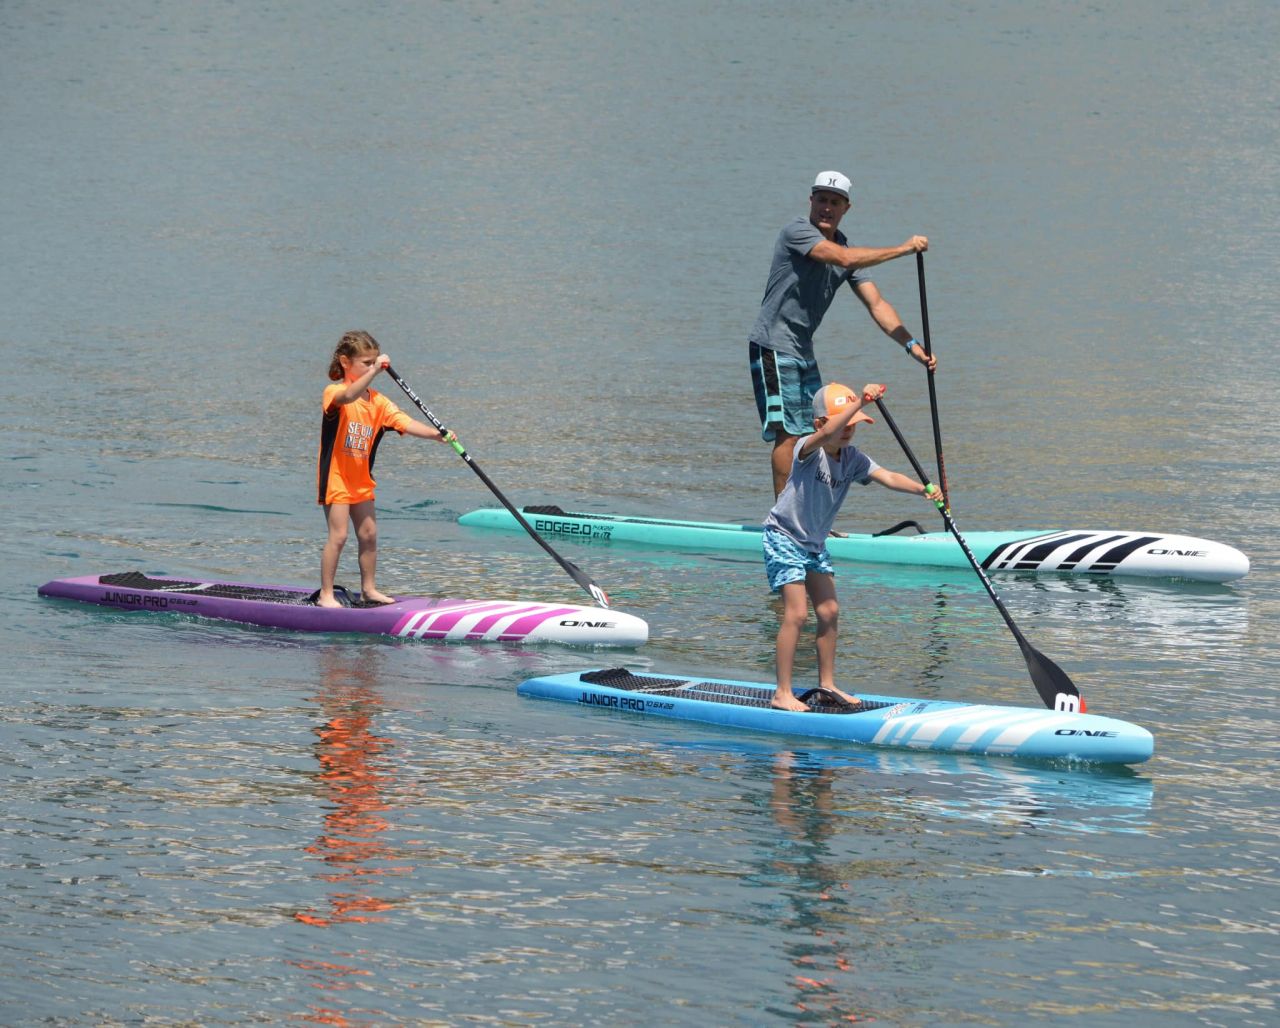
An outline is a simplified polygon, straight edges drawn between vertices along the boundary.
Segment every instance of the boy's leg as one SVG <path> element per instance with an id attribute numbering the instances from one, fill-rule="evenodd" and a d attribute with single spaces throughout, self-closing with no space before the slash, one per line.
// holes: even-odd
<path id="1" fill-rule="evenodd" d="M 776 642 L 776 667 L 777 685 L 771 704 L 774 708 L 797 711 L 807 711 L 808 707 L 796 698 L 792 690 L 792 675 L 795 655 L 800 635 L 807 616 L 808 599 L 805 582 L 795 581 L 783 585 L 780 590 L 783 602 L 783 610 Z"/>
<path id="2" fill-rule="evenodd" d="M 835 684 L 835 659 L 837 646 L 839 609 L 833 574 L 816 572 L 810 572 L 806 578 L 807 589 L 813 603 L 817 624 L 816 643 L 818 666 L 818 687 L 828 690 L 851 703 L 858 703 L 857 698 L 837 688 Z"/>
<path id="3" fill-rule="evenodd" d="M 376 584 L 377 548 L 377 535 L 376 514 L 374 500 L 360 502 L 351 506 L 351 519 L 355 527 L 358 544 L 358 559 L 361 577 L 361 596 L 363 600 L 379 603 L 390 603 L 395 601 L 379 591 Z"/>
<path id="4" fill-rule="evenodd" d="M 335 503 L 324 506 L 327 531 L 326 541 L 322 550 L 321 569 L 321 587 L 315 603 L 320 607 L 337 607 L 341 606 L 334 595 L 334 583 L 339 560 L 347 538 L 347 527 L 351 508 L 346 504 Z"/>

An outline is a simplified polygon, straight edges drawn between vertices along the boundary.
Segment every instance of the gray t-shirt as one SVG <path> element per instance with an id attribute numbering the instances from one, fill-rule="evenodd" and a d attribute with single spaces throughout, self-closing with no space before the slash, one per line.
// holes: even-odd
<path id="1" fill-rule="evenodd" d="M 764 526 L 782 531 L 808 552 L 817 553 L 822 550 L 850 486 L 855 481 L 865 485 L 879 465 L 853 445 L 843 446 L 837 457 L 833 457 L 820 447 L 803 462 L 797 458 L 809 436 L 796 441 L 788 481 L 764 522 Z"/>
<path id="2" fill-rule="evenodd" d="M 813 337 L 841 284 L 847 281 L 853 286 L 868 280 L 860 271 L 843 269 L 808 257 L 809 252 L 826 237 L 805 217 L 800 217 L 783 227 L 775 244 L 771 267 L 758 318 L 749 336 L 749 341 L 767 349 L 813 360 Z M 847 238 L 837 230 L 834 241 L 841 246 L 848 246 Z"/>

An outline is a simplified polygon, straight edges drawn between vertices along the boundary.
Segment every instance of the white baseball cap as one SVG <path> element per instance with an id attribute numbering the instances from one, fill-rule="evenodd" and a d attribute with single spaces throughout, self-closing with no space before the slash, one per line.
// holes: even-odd
<path id="1" fill-rule="evenodd" d="M 816 178 L 811 191 L 824 190 L 837 193 L 848 199 L 850 198 L 851 183 L 848 177 L 837 171 L 822 171 Z"/>

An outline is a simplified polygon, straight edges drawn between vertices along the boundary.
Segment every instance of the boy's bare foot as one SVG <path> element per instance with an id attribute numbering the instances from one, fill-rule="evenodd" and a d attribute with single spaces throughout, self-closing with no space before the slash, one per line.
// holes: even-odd
<path id="1" fill-rule="evenodd" d="M 819 686 L 819 689 L 840 699 L 852 706 L 857 706 L 861 705 L 861 700 L 855 696 L 844 692 L 833 685 Z"/>
<path id="2" fill-rule="evenodd" d="M 798 712 L 809 712 L 808 706 L 794 695 L 790 690 L 784 691 L 778 689 L 771 700 L 770 707 L 774 709 Z"/>
<path id="3" fill-rule="evenodd" d="M 318 596 L 315 600 L 315 605 L 319 607 L 330 608 L 341 608 L 342 604 L 333 596 L 328 597 Z"/>
<path id="4" fill-rule="evenodd" d="M 393 598 L 386 595 L 375 589 L 373 590 L 362 590 L 361 597 L 363 601 L 379 604 L 391 604 L 396 602 Z"/>

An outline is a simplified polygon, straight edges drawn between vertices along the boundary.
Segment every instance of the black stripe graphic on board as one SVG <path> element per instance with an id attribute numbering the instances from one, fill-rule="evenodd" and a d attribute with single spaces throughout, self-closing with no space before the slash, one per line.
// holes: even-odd
<path id="1" fill-rule="evenodd" d="M 1090 533 L 1078 533 L 1064 538 L 1052 540 L 1036 546 L 1020 557 L 1014 565 L 1014 569 L 1021 570 L 1038 568 L 1051 553 L 1060 548 L 1090 537 Z"/>
<path id="2" fill-rule="evenodd" d="M 1059 570 L 1071 570 L 1092 550 L 1124 538 L 1124 534 L 1114 534 L 1106 537 L 1096 538 L 1073 552 L 1068 558 L 1059 565 Z"/>
<path id="3" fill-rule="evenodd" d="M 1141 546 L 1159 541 L 1161 537 L 1151 536 L 1142 536 L 1112 548 L 1097 561 L 1094 566 L 1099 570 L 1111 570 Z"/>
<path id="4" fill-rule="evenodd" d="M 1060 537 L 1066 533 L 1059 532 L 1048 535 L 1036 536 L 1028 539 L 1016 540 L 998 545 L 981 563 L 982 568 L 987 569 L 1004 555 L 1008 555 L 1008 559 L 1012 559 L 1024 547 L 1046 540 Z"/>

